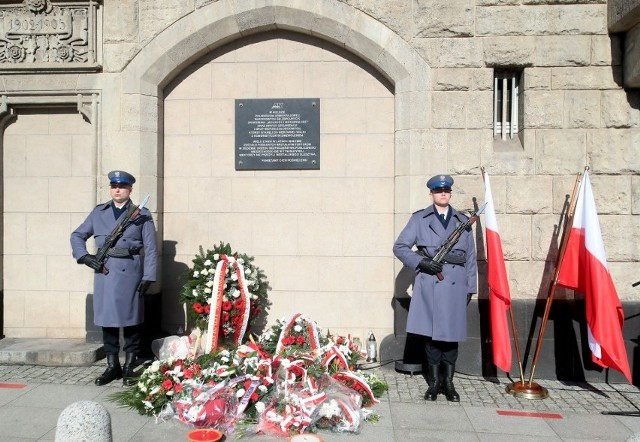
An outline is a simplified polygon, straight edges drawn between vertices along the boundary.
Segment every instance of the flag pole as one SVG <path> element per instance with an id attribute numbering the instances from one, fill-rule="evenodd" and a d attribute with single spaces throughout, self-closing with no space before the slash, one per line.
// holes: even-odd
<path id="1" fill-rule="evenodd" d="M 516 351 L 516 355 L 518 362 L 519 370 L 520 374 L 521 384 L 524 384 L 524 374 L 521 353 L 519 343 L 518 335 L 513 315 L 512 306 L 510 302 L 508 309 L 511 326 L 512 331 L 514 339 L 514 343 Z M 481 170 L 483 182 L 485 181 L 485 168 L 481 166 Z"/>
<path id="2" fill-rule="evenodd" d="M 535 371 L 540 353 L 552 302 L 554 298 L 558 279 L 560 265 L 564 257 L 568 237 L 567 230 L 571 228 L 576 202 L 576 194 L 578 190 L 581 176 L 582 174 L 578 172 L 571 197 L 568 211 L 562 231 L 561 243 L 556 261 L 556 265 L 553 280 L 549 290 L 541 325 L 538 336 L 530 376 L 527 384 L 521 384 L 513 394 L 517 396 L 529 399 L 543 399 L 549 396 L 547 389 L 533 382 Z"/>

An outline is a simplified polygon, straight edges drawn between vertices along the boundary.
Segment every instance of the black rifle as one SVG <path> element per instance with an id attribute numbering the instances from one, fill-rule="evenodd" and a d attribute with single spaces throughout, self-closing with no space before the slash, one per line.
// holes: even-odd
<path id="1" fill-rule="evenodd" d="M 98 250 L 96 254 L 96 259 L 101 265 L 101 272 L 106 275 L 109 271 L 105 264 L 105 263 L 108 258 L 108 251 L 116 244 L 123 234 L 125 230 L 139 215 L 141 211 L 150 199 L 150 195 L 147 195 L 140 205 L 131 204 L 126 215 L 122 220 L 112 231 L 106 238 L 104 243 Z"/>
<path id="2" fill-rule="evenodd" d="M 442 244 L 438 248 L 435 254 L 431 259 L 436 262 L 441 263 L 444 261 L 448 254 L 453 248 L 460 238 L 463 232 L 468 229 L 471 225 L 479 219 L 479 215 L 484 211 L 487 203 L 485 202 L 476 212 L 470 212 L 470 215 L 467 221 L 459 224 L 456 228 Z M 438 280 L 442 281 L 444 277 L 441 272 L 436 274 Z M 422 256 L 426 255 L 426 251 L 422 250 Z"/>

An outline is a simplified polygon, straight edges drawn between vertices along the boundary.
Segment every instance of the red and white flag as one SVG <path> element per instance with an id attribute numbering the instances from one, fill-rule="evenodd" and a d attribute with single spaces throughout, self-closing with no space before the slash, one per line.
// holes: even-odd
<path id="1" fill-rule="evenodd" d="M 511 298 L 503 252 L 490 185 L 489 175 L 485 173 L 485 200 L 486 204 L 485 215 L 487 254 L 487 268 L 489 292 L 492 345 L 494 365 L 506 372 L 510 371 L 512 359 L 512 353 L 510 337 L 507 321 L 507 311 L 511 304 Z"/>
<path id="2" fill-rule="evenodd" d="M 631 384 L 632 378 L 622 332 L 624 313 L 609 271 L 596 208 L 588 173 L 586 170 L 580 184 L 573 220 L 557 277 L 557 284 L 580 292 L 584 294 L 589 347 L 592 353 L 592 360 L 602 367 L 615 369 L 623 373 Z"/>

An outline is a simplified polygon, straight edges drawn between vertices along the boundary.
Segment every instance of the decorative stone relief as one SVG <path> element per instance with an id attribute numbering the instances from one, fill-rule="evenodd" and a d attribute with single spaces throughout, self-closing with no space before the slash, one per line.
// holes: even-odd
<path id="1" fill-rule="evenodd" d="M 25 0 L 21 3 L 0 5 L 0 70 L 22 71 L 27 70 L 96 70 L 100 68 L 96 51 L 97 28 L 99 5 L 96 1 L 67 1 L 55 2 L 51 0 Z"/>

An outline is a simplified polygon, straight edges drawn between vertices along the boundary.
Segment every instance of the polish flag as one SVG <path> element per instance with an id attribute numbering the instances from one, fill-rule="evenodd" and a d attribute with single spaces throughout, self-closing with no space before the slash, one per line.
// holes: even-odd
<path id="1" fill-rule="evenodd" d="M 487 268 L 489 292 L 492 345 L 494 363 L 497 367 L 506 372 L 510 371 L 512 359 L 511 343 L 506 314 L 511 304 L 511 298 L 503 252 L 490 185 L 489 175 L 485 173 L 485 200 L 486 204 L 485 215 L 487 254 Z"/>
<path id="2" fill-rule="evenodd" d="M 573 219 L 557 278 L 557 284 L 584 293 L 589 347 L 592 353 L 592 360 L 602 367 L 615 369 L 623 373 L 631 384 L 632 378 L 622 332 L 624 313 L 611 276 L 608 270 L 607 261 L 594 199 L 588 173 L 586 170 L 580 186 Z"/>

